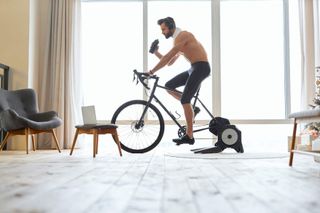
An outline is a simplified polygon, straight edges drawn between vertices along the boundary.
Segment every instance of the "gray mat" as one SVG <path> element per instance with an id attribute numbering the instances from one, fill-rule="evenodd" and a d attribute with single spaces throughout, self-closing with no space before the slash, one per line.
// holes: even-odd
<path id="1" fill-rule="evenodd" d="M 171 153 L 167 152 L 169 153 L 165 153 L 166 156 L 180 158 L 202 159 L 264 159 L 281 158 L 285 158 L 289 157 L 289 153 L 226 153 L 208 154 L 194 154 L 193 152 L 179 153 Z"/>

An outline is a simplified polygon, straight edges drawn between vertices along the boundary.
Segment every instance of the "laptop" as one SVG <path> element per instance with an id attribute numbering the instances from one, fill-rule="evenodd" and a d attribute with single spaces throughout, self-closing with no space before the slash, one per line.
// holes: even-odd
<path id="1" fill-rule="evenodd" d="M 106 122 L 97 121 L 96 116 L 95 106 L 93 105 L 89 105 L 91 106 L 83 106 L 81 107 L 82 111 L 83 124 L 86 125 L 92 125 L 101 124 L 105 124 Z"/>

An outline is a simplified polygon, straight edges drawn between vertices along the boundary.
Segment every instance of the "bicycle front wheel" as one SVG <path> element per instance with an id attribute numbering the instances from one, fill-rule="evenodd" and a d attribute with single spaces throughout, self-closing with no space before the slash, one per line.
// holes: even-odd
<path id="1" fill-rule="evenodd" d="M 143 100 L 134 100 L 125 103 L 118 108 L 114 114 L 112 118 L 111 123 L 118 125 L 118 129 L 117 130 L 122 149 L 128 152 L 133 153 L 143 153 L 147 152 L 151 150 L 158 145 L 162 138 L 164 133 L 164 121 L 162 116 L 160 112 L 153 104 L 149 104 Z M 144 117 L 142 118 L 141 122 L 139 122 L 144 110 L 147 106 L 148 107 Z"/>

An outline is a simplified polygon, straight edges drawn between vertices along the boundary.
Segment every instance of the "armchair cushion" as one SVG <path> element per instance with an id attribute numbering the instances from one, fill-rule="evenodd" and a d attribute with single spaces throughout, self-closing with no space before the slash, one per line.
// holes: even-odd
<path id="1" fill-rule="evenodd" d="M 9 91 L 1 89 L 0 92 L 0 127 L 6 131 L 21 129 L 26 128 L 31 128 L 37 130 L 47 130 L 55 128 L 61 125 L 62 121 L 57 115 L 55 111 L 42 112 L 38 112 L 36 97 L 34 90 L 30 89 L 24 89 L 13 91 Z"/>

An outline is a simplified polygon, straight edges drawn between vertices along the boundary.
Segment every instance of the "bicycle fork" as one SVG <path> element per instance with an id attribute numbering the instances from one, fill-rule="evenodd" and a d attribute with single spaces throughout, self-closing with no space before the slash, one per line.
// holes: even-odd
<path id="1" fill-rule="evenodd" d="M 158 83 L 158 79 L 156 79 L 156 81 L 153 87 L 148 101 L 147 102 L 146 107 L 145 107 L 141 116 L 139 120 L 135 125 L 135 128 L 138 129 L 142 128 L 144 125 L 144 119 L 148 109 L 152 101 L 155 96 L 154 95 L 156 87 L 156 86 Z"/>

